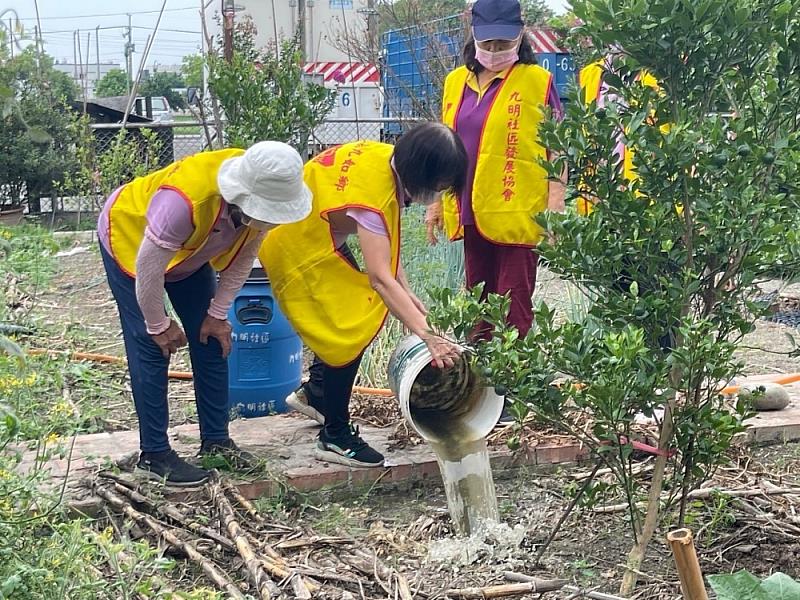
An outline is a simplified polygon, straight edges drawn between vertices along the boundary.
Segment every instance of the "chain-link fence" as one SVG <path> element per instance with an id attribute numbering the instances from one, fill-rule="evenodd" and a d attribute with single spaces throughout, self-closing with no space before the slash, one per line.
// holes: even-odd
<path id="1" fill-rule="evenodd" d="M 208 149 L 222 147 L 216 124 L 191 121 L 168 123 L 128 123 L 124 129 L 121 124 L 91 124 L 91 148 L 87 179 L 82 189 L 49 198 L 42 198 L 40 202 L 40 218 L 56 228 L 91 227 L 107 196 L 117 187 L 135 177 L 168 165 L 177 160 Z M 423 121 L 419 119 L 362 119 L 358 120 L 332 119 L 324 122 L 313 130 L 309 140 L 309 157 L 328 147 L 361 139 L 369 139 L 394 143 L 406 130 Z"/>

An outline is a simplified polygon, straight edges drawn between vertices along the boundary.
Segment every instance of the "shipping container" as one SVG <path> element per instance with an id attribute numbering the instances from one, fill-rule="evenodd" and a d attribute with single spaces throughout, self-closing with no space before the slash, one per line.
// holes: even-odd
<path id="1" fill-rule="evenodd" d="M 384 116 L 392 118 L 440 118 L 441 86 L 447 73 L 461 63 L 461 52 L 468 27 L 462 14 L 431 21 L 424 25 L 392 30 L 383 35 L 383 53 L 382 78 L 385 97 Z M 556 36 L 552 31 L 544 29 L 528 29 L 527 35 L 536 53 L 538 63 L 553 74 L 556 86 L 563 100 L 566 96 L 568 88 L 575 77 L 575 67 L 571 55 L 560 48 Z M 387 125 L 387 133 L 399 133 L 398 126 Z"/>

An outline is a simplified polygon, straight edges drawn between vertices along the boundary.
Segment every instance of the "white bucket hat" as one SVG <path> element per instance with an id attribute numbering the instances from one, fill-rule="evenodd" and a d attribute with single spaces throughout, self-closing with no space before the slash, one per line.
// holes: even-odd
<path id="1" fill-rule="evenodd" d="M 263 141 L 253 145 L 243 155 L 229 159 L 223 162 L 218 172 L 217 181 L 220 193 L 228 203 L 238 206 L 246 216 L 257 221 L 274 224 L 292 223 L 303 219 L 309 215 L 311 210 L 312 193 L 303 180 L 303 162 L 298 152 L 287 144 L 275 141 Z"/>

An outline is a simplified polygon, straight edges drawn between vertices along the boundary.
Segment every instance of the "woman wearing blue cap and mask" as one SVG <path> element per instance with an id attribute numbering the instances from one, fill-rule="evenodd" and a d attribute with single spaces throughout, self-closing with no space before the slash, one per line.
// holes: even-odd
<path id="1" fill-rule="evenodd" d="M 507 321 L 523 335 L 530 329 L 533 317 L 532 302 L 538 258 L 533 250 L 543 235 L 542 229 L 534 220 L 536 215 L 549 207 L 560 210 L 563 205 L 564 186 L 558 182 L 550 183 L 538 161 L 548 156 L 538 137 L 538 128 L 545 116 L 545 107 L 549 106 L 558 117 L 562 111 L 551 73 L 537 65 L 533 50 L 525 35 L 519 2 L 515 0 L 477 0 L 472 7 L 472 34 L 463 51 L 464 65 L 451 72 L 445 81 L 442 107 L 444 123 L 452 127 L 463 140 L 469 159 L 466 187 L 460 195 L 447 194 L 442 202 L 430 208 L 427 214 L 429 241 L 436 243 L 435 227 L 444 228 L 450 240 L 464 239 L 467 287 L 484 284 L 483 297 L 490 293 L 509 294 L 511 303 Z"/>

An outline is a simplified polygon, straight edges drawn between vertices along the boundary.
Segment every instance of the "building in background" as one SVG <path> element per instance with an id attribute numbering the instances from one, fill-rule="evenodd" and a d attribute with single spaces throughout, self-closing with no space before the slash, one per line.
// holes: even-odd
<path id="1" fill-rule="evenodd" d="M 301 47 L 306 62 L 344 62 L 356 59 L 347 52 L 345 37 L 363 40 L 378 35 L 373 31 L 376 26 L 374 0 L 236 0 L 234 5 L 236 10 L 235 16 L 237 20 L 246 15 L 251 16 L 259 32 L 255 42 L 260 46 L 275 44 L 275 40 L 290 37 L 303 25 L 304 31 Z M 215 14 L 222 14 L 225 0 L 215 0 L 208 8 L 208 23 L 214 27 L 218 36 L 222 32 Z"/>
<path id="2" fill-rule="evenodd" d="M 381 123 L 360 123 L 381 118 L 383 111 L 383 94 L 376 58 L 380 52 L 377 30 L 377 12 L 374 7 L 375 0 L 234 0 L 235 22 L 247 16 L 252 18 L 257 30 L 256 45 L 261 46 L 273 46 L 275 41 L 291 37 L 297 30 L 302 30 L 301 49 L 304 59 L 303 68 L 309 79 L 337 90 L 337 100 L 329 118 L 335 120 L 345 120 L 349 123 L 327 123 L 316 130 L 317 143 L 324 146 L 364 138 L 380 139 Z M 215 37 L 221 36 L 221 20 L 214 17 L 223 13 L 226 0 L 215 0 L 209 8 L 207 22 L 215 28 Z"/>
<path id="3" fill-rule="evenodd" d="M 97 83 L 102 78 L 110 71 L 116 69 L 123 69 L 123 67 L 119 62 L 109 61 L 97 63 L 79 64 L 72 62 L 55 60 L 53 67 L 57 70 L 67 74 L 72 78 L 79 90 L 81 95 L 86 89 L 87 98 L 95 98 L 94 90 Z"/>

